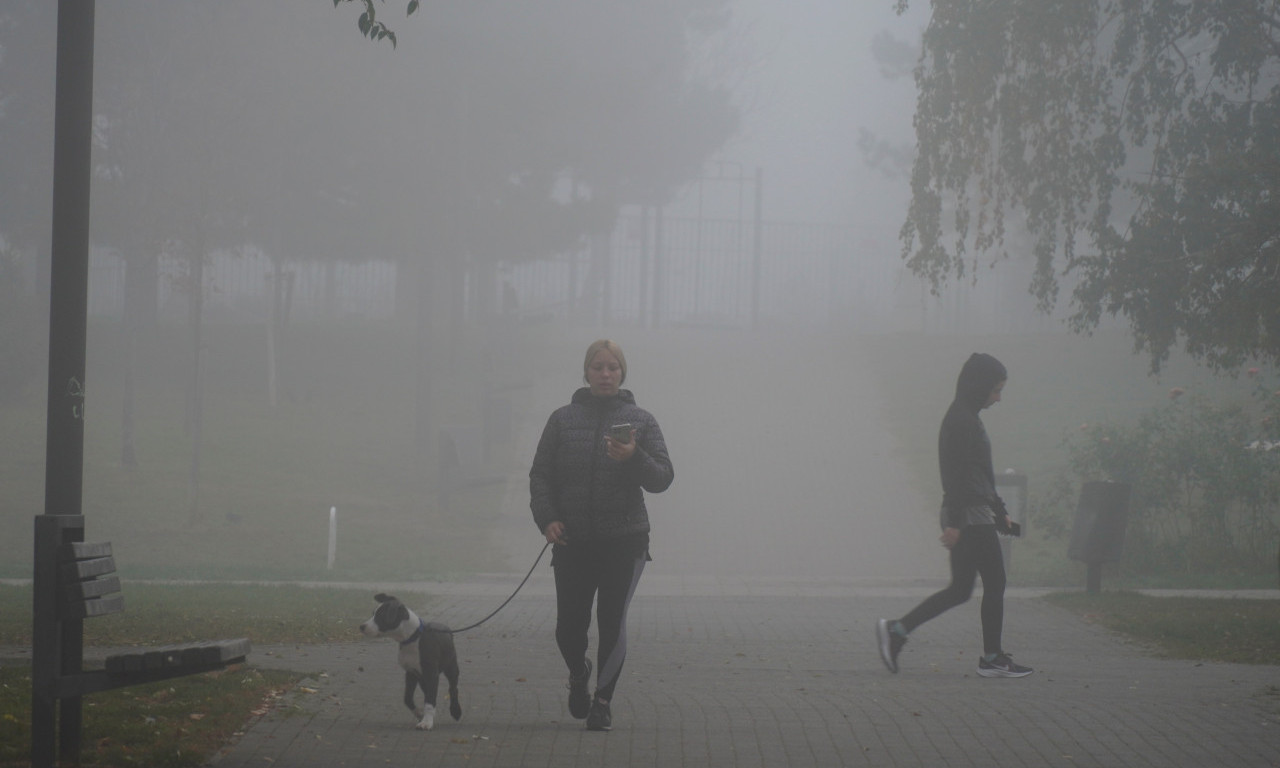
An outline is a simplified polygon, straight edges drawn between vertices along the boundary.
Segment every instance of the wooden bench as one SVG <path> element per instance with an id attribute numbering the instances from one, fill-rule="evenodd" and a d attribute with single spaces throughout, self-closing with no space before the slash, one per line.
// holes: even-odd
<path id="1" fill-rule="evenodd" d="M 123 611 L 124 601 L 110 542 L 85 543 L 83 515 L 45 515 L 36 516 L 33 573 L 32 691 L 31 755 L 33 768 L 52 768 L 56 758 L 65 763 L 79 763 L 82 721 L 82 696 L 100 691 L 218 670 L 244 661 L 251 648 L 248 638 L 197 642 L 135 649 L 107 656 L 102 668 L 85 669 L 83 658 L 83 620 Z"/>

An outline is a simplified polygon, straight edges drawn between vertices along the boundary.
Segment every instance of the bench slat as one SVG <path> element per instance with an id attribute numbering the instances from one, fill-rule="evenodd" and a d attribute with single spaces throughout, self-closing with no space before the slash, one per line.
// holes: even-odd
<path id="1" fill-rule="evenodd" d="M 150 648 L 111 655 L 105 659 L 105 668 L 110 675 L 124 675 L 161 670 L 178 670 L 185 667 L 201 668 L 221 665 L 240 660 L 247 656 L 251 648 L 248 637 L 229 640 L 207 641 Z"/>
<path id="2" fill-rule="evenodd" d="M 105 597 L 66 602 L 60 607 L 60 619 L 82 619 L 118 613 L 124 610 L 124 597 L 120 593 Z"/>
<path id="3" fill-rule="evenodd" d="M 59 565 L 58 577 L 60 583 L 68 583 L 115 573 L 116 569 L 114 558 L 109 556 L 82 560 L 65 562 Z"/>
<path id="4" fill-rule="evenodd" d="M 103 596 L 121 591 L 121 585 L 118 577 L 112 575 L 101 578 L 75 582 L 64 585 L 61 589 L 62 599 L 68 602 L 74 602 Z"/>
<path id="5" fill-rule="evenodd" d="M 68 542 L 59 546 L 57 556 L 59 562 L 106 557 L 112 556 L 112 544 L 108 541 L 103 542 Z"/>

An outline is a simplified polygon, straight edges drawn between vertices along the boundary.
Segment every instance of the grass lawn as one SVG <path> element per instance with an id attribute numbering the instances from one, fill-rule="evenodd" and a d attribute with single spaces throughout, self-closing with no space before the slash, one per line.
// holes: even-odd
<path id="1" fill-rule="evenodd" d="M 1049 594 L 1045 599 L 1091 623 L 1097 623 L 1122 635 L 1158 655 L 1170 658 L 1248 664 L 1280 665 L 1280 601 L 1271 600 L 1183 597 L 1159 597 L 1125 591 L 1105 592 L 1095 595 L 1079 592 Z"/>
<path id="2" fill-rule="evenodd" d="M 284 703 L 283 695 L 304 677 L 295 673 L 240 665 L 226 670 L 91 694 L 84 699 L 83 761 L 86 765 L 185 766 L 203 765 L 254 717 Z M 125 584 L 126 611 L 84 621 L 86 646 L 157 645 L 207 638 L 248 636 L 256 644 L 345 642 L 356 639 L 356 626 L 368 616 L 369 594 L 364 590 L 269 586 Z M 0 665 L 0 766 L 27 765 L 30 747 L 30 667 Z M 30 646 L 31 587 L 0 585 L 0 645 Z M 174 634 L 174 627 L 183 627 L 182 637 Z"/>
<path id="3" fill-rule="evenodd" d="M 216 672 L 102 692 L 84 698 L 81 760 L 85 766 L 118 766 L 129 765 L 150 768 L 178 768 L 203 765 L 247 725 L 250 719 L 281 703 L 282 695 L 302 678 L 298 674 L 275 670 L 260 670 L 239 666 Z M 31 681 L 29 666 L 0 666 L 0 766 L 29 766 Z"/>

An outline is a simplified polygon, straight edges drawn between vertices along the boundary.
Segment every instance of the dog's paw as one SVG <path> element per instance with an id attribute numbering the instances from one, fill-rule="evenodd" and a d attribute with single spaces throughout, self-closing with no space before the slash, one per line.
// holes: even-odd
<path id="1" fill-rule="evenodd" d="M 430 705 L 425 705 L 422 709 L 419 721 L 415 727 L 419 730 L 432 730 L 434 723 L 434 716 L 435 708 Z"/>
<path id="2" fill-rule="evenodd" d="M 450 704 L 450 713 L 455 721 L 460 720 L 462 715 L 462 708 L 460 704 L 457 700 L 452 700 Z"/>

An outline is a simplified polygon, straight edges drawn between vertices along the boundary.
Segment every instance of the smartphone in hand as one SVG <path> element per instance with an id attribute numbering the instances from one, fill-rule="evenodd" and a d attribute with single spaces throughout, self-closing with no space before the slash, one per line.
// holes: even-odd
<path id="1" fill-rule="evenodd" d="M 1021 537 L 1021 528 L 1020 524 L 1011 520 L 1005 525 L 1005 516 L 997 515 L 995 522 L 997 530 L 1000 533 L 1008 536 L 1017 537 Z"/>

